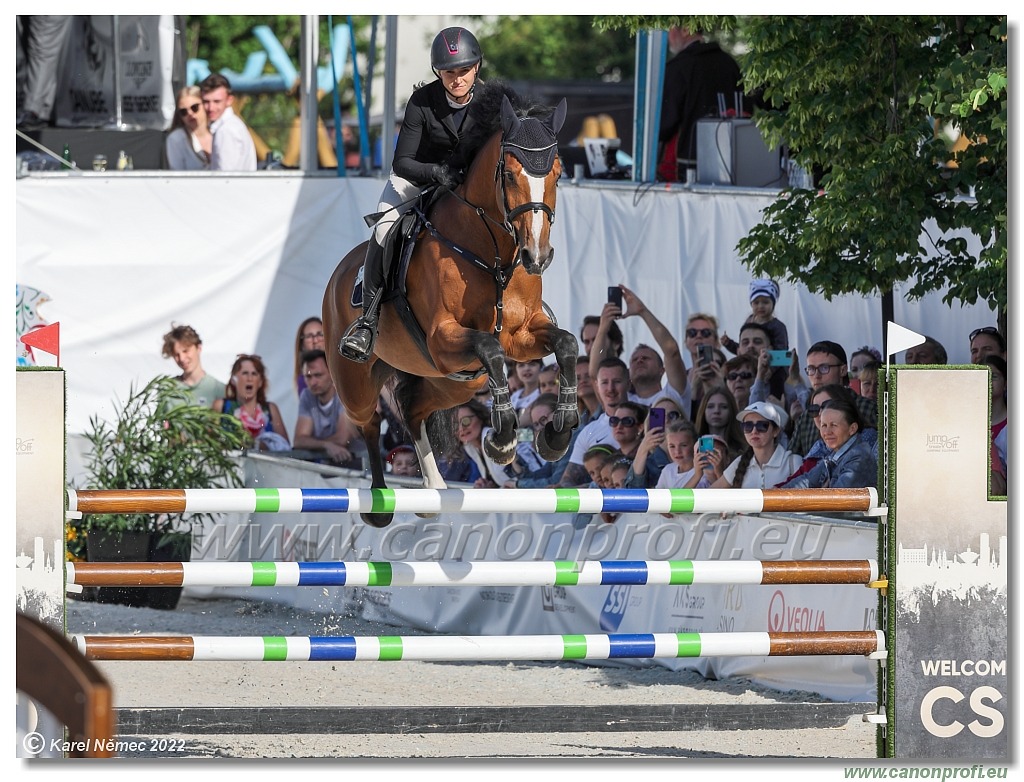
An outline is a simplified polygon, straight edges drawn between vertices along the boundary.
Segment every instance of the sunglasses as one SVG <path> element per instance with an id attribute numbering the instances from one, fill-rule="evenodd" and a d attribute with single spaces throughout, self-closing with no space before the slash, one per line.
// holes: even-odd
<path id="1" fill-rule="evenodd" d="M 708 338 L 714 335 L 715 332 L 711 329 L 705 328 L 700 329 L 692 328 L 688 328 L 685 333 L 688 338 L 694 338 L 699 336 L 703 338 Z"/>
<path id="2" fill-rule="evenodd" d="M 740 379 L 748 380 L 754 377 L 753 373 L 747 371 L 743 372 L 731 372 L 726 375 L 726 379 L 730 381 L 735 381 Z"/>
<path id="3" fill-rule="evenodd" d="M 458 425 L 461 427 L 468 427 L 473 421 L 478 420 L 475 416 L 467 416 L 462 417 L 458 419 Z"/>
<path id="4" fill-rule="evenodd" d="M 681 417 L 681 413 L 677 411 L 666 411 L 666 420 L 669 422 L 675 421 Z"/>
<path id="5" fill-rule="evenodd" d="M 633 427 L 637 425 L 637 420 L 635 417 L 629 416 L 624 417 L 610 416 L 608 420 L 611 427 L 615 427 L 620 425 L 627 427 Z"/>
<path id="6" fill-rule="evenodd" d="M 812 404 L 807 406 L 807 411 L 813 418 L 817 418 L 822 410 L 831 408 L 833 405 L 832 400 L 827 400 L 819 404 Z"/>
<path id="7" fill-rule="evenodd" d="M 999 332 L 995 327 L 987 326 L 976 329 L 970 333 L 969 338 L 969 342 L 971 342 L 978 336 L 982 334 L 996 334 Z"/>
<path id="8" fill-rule="evenodd" d="M 178 115 L 183 118 L 187 116 L 190 113 L 194 114 L 198 114 L 199 110 L 201 107 L 201 103 L 195 103 L 188 107 L 183 107 L 178 109 Z"/>
<path id="9" fill-rule="evenodd" d="M 765 433 L 769 431 L 771 424 L 769 421 L 764 420 L 760 421 L 742 421 L 742 429 L 744 433 L 750 433 L 756 431 L 759 433 Z"/>
<path id="10" fill-rule="evenodd" d="M 317 332 L 313 332 L 307 333 L 302 336 L 303 340 L 316 339 L 321 339 L 325 336 L 323 331 L 319 331 Z"/>
<path id="11" fill-rule="evenodd" d="M 811 365 L 807 366 L 804 368 L 807 375 L 810 377 L 817 375 L 823 376 L 829 373 L 830 369 L 841 366 L 841 364 L 822 364 L 817 366 Z"/>

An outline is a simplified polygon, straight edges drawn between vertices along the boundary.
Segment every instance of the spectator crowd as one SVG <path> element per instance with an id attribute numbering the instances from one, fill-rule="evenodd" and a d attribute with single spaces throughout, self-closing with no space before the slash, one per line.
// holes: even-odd
<path id="1" fill-rule="evenodd" d="M 849 488 L 877 486 L 879 456 L 879 387 L 884 356 L 869 344 L 848 349 L 823 335 L 801 354 L 789 348 L 786 326 L 773 314 L 780 287 L 772 280 L 754 280 L 749 287 L 751 314 L 732 340 L 711 313 L 691 313 L 679 341 L 634 291 L 620 284 L 621 304 L 612 296 L 598 314 L 585 316 L 579 330 L 581 353 L 577 360 L 577 400 L 581 421 L 563 458 L 549 463 L 533 447 L 537 435 L 557 410 L 559 375 L 557 366 L 541 360 L 506 363 L 512 403 L 520 418 L 519 442 L 512 463 L 500 466 L 488 457 L 482 445 L 490 426 L 490 392 L 486 388 L 451 412 L 452 446 L 437 458 L 444 479 L 478 487 L 565 488 Z M 345 413 L 326 364 L 323 323 L 317 315 L 301 320 L 295 336 L 294 392 L 298 395 L 298 416 L 289 428 L 269 394 L 266 369 L 259 355 L 239 354 L 223 383 L 202 366 L 202 341 L 193 327 L 174 324 L 164 338 L 163 356 L 174 360 L 194 402 L 239 418 L 252 438 L 252 448 L 360 470 L 366 469 L 367 446 Z M 998 496 L 1007 492 L 1007 357 L 1005 336 L 995 327 L 983 326 L 966 335 L 972 363 L 987 366 L 991 377 L 991 491 Z M 417 455 L 394 398 L 386 388 L 380 394 L 381 442 L 376 444 L 391 475 L 418 477 Z M 924 342 L 905 351 L 907 365 L 945 364 L 947 349 L 929 336 Z M 649 340 L 626 346 L 618 321 L 635 316 L 649 330 Z"/>

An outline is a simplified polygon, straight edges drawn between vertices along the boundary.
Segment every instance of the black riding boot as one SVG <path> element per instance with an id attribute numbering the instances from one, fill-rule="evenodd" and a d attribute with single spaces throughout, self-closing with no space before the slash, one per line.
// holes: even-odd
<path id="1" fill-rule="evenodd" d="M 371 355 L 376 337 L 380 301 L 383 291 L 384 273 L 383 250 L 371 233 L 364 262 L 362 293 L 363 314 L 350 327 L 342 338 L 339 347 L 341 355 L 350 360 L 360 363 L 366 362 Z"/>

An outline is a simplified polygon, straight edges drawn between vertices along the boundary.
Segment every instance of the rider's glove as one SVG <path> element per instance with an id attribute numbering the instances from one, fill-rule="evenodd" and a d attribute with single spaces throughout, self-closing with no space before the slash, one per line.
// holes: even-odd
<path id="1" fill-rule="evenodd" d="M 442 165 L 434 165 L 431 170 L 431 179 L 435 182 L 442 188 L 450 190 L 454 189 L 459 183 L 459 179 L 446 163 Z"/>

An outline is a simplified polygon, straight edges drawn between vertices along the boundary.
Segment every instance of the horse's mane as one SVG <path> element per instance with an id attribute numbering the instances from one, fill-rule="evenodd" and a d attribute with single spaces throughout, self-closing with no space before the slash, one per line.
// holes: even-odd
<path id="1" fill-rule="evenodd" d="M 502 80 L 496 79 L 478 84 L 469 107 L 470 115 L 475 123 L 462 140 L 464 161 L 467 167 L 485 143 L 497 132 L 501 129 L 501 106 L 503 97 L 507 96 L 513 108 L 518 116 L 542 116 L 553 111 L 550 107 L 528 101 L 520 95 Z"/>

